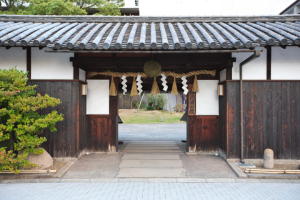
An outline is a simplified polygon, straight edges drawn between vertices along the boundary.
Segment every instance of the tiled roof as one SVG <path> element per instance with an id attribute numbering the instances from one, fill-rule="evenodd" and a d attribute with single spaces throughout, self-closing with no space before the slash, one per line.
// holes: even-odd
<path id="1" fill-rule="evenodd" d="M 221 17 L 115 17 L 73 16 L 12 16 L 0 15 L 0 46 L 20 46 L 24 47 L 31 46 L 37 46 L 42 47 L 47 46 L 53 49 L 75 49 L 115 50 L 183 50 L 220 49 L 250 49 L 259 46 L 285 46 L 289 45 L 296 46 L 300 46 L 300 16 L 295 15 L 283 16 Z"/>

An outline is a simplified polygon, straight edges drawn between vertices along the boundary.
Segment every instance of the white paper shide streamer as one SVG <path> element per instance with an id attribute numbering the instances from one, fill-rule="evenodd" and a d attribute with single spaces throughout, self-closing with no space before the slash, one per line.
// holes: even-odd
<path id="1" fill-rule="evenodd" d="M 124 86 L 122 87 L 123 91 L 123 94 L 124 96 L 127 91 L 127 86 L 126 82 L 127 84 L 126 75 L 123 75 L 121 79 L 124 80 L 120 83 Z"/>
<path id="2" fill-rule="evenodd" d="M 163 90 L 166 91 L 167 91 L 168 87 L 167 84 L 166 77 L 162 72 L 161 77 L 162 75 L 161 81 L 162 79 Z"/>
<path id="3" fill-rule="evenodd" d="M 139 74 L 136 79 L 137 83 L 137 89 L 139 93 L 139 95 L 141 95 L 143 91 L 142 88 L 143 87 L 142 84 L 141 77 Z"/>
<path id="4" fill-rule="evenodd" d="M 182 89 L 185 91 L 183 92 L 186 96 L 188 93 L 188 88 L 187 90 L 188 85 L 185 83 L 187 83 L 186 76 L 182 76 L 181 81 L 182 79 L 182 86 L 183 84 Z"/>

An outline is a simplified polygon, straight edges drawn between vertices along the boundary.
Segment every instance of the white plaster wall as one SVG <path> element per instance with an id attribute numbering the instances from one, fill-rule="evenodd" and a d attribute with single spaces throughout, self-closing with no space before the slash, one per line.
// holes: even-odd
<path id="1" fill-rule="evenodd" d="M 300 48 L 298 47 L 288 47 L 285 49 L 283 49 L 279 47 L 272 47 L 271 62 L 271 79 L 274 80 L 300 80 Z"/>
<path id="2" fill-rule="evenodd" d="M 108 115 L 109 113 L 109 80 L 95 80 L 87 79 L 87 89 L 86 108 L 86 114 L 93 115 Z"/>
<path id="3" fill-rule="evenodd" d="M 70 57 L 72 57 L 75 55 L 72 53 L 46 53 L 42 50 L 40 50 L 37 48 L 32 48 L 32 65 L 31 70 L 32 68 L 31 76 L 32 74 L 32 79 L 73 79 L 73 69 L 72 62 L 70 62 Z"/>
<path id="4" fill-rule="evenodd" d="M 266 80 L 266 49 L 262 48 L 263 47 L 259 47 L 255 49 L 258 50 L 263 49 L 263 53 L 262 51 L 261 54 L 258 58 L 243 66 L 243 80 Z M 234 53 L 233 52 L 232 57 L 236 57 L 236 62 L 233 63 L 232 75 L 232 79 L 234 80 L 238 80 L 240 79 L 239 70 L 239 64 L 246 59 L 252 55 L 254 54 L 252 53 Z"/>
<path id="5" fill-rule="evenodd" d="M 79 70 L 79 80 L 84 81 L 85 83 L 86 79 L 86 72 L 84 70 L 80 69 Z"/>
<path id="6" fill-rule="evenodd" d="M 226 79 L 226 69 L 225 69 L 221 71 L 220 72 L 220 82 L 227 80 Z"/>
<path id="7" fill-rule="evenodd" d="M 284 9 L 296 0 L 252 0 L 251 2 L 247 0 L 139 0 L 140 16 L 178 16 L 182 15 L 189 16 L 196 16 L 194 15 L 202 16 L 222 16 L 243 15 L 241 16 L 250 15 L 277 15 Z M 126 0 L 125 3 L 126 6 L 132 5 L 132 1 L 130 2 Z"/>
<path id="8" fill-rule="evenodd" d="M 218 85 L 219 81 L 217 80 L 198 80 L 199 92 L 196 93 L 196 115 L 219 115 L 219 102 L 218 89 Z"/>
<path id="9" fill-rule="evenodd" d="M 8 69 L 17 66 L 17 69 L 21 70 L 26 71 L 26 50 L 21 49 L 23 48 L 17 48 L 19 47 L 14 48 L 14 47 L 7 50 L 5 47 L 0 47 L 0 69 Z"/>

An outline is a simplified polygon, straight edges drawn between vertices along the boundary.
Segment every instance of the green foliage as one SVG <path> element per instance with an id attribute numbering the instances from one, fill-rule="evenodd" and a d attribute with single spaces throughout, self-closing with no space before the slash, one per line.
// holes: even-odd
<path id="1" fill-rule="evenodd" d="M 155 95 L 151 94 L 147 94 L 148 100 L 149 105 L 152 106 L 157 110 L 162 110 L 164 107 L 166 103 L 166 99 L 165 99 L 164 95 L 160 94 Z"/>
<path id="2" fill-rule="evenodd" d="M 139 105 L 140 101 L 133 101 L 132 104 L 132 108 L 137 109 Z M 140 109 L 145 109 L 147 107 L 146 102 L 142 101 L 140 107 Z"/>
<path id="3" fill-rule="evenodd" d="M 121 15 L 120 11 L 120 7 L 124 6 L 124 0 L 117 0 L 113 1 L 105 0 L 0 0 L 1 1 L 6 4 L 9 3 L 8 11 L 0 11 L 0 14 L 5 14 L 12 15 L 10 14 L 27 15 L 87 15 L 89 9 L 95 9 L 99 12 L 95 15 Z"/>
<path id="4" fill-rule="evenodd" d="M 40 154 L 44 153 L 42 149 L 35 149 L 47 140 L 45 137 L 38 137 L 36 133 L 42 131 L 48 127 L 52 132 L 56 131 L 55 124 L 58 122 L 63 120 L 63 116 L 55 111 L 45 115 L 39 115 L 38 110 L 51 106 L 53 107 L 59 105 L 61 100 L 47 96 L 47 94 L 44 96 L 35 92 L 36 85 L 32 86 L 27 86 L 27 74 L 14 68 L 7 70 L 0 69 L 0 164 L 0 172 L 7 169 L 18 174 L 18 167 L 29 168 L 38 166 L 23 159 L 27 157 L 28 153 Z M 21 155 L 17 154 L 23 149 L 25 154 Z"/>
<path id="5" fill-rule="evenodd" d="M 176 104 L 174 108 L 173 108 L 175 112 L 183 112 L 185 108 L 185 106 L 181 104 Z"/>
<path id="6" fill-rule="evenodd" d="M 152 106 L 147 106 L 147 108 L 145 109 L 150 110 L 154 110 L 156 109 Z"/>
<path id="7" fill-rule="evenodd" d="M 86 15 L 87 13 L 85 10 L 81 9 L 75 5 L 70 1 L 58 0 L 32 0 L 26 10 L 20 10 L 19 9 L 18 14 L 27 15 Z"/>

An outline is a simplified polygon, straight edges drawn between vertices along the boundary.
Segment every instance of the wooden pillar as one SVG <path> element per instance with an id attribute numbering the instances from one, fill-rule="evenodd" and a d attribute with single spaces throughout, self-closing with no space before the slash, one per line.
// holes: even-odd
<path id="1" fill-rule="evenodd" d="M 228 67 L 227 69 L 226 67 L 226 80 L 232 80 L 232 67 Z"/>
<path id="2" fill-rule="evenodd" d="M 73 79 L 75 80 L 79 80 L 79 67 L 73 67 Z"/>
<path id="3" fill-rule="evenodd" d="M 31 78 L 31 47 L 27 47 L 26 52 L 26 71 L 28 71 L 28 76 L 27 74 L 29 81 Z"/>
<path id="4" fill-rule="evenodd" d="M 188 78 L 188 89 L 189 91 L 187 97 L 187 114 L 189 119 L 187 125 L 189 126 L 188 131 L 189 129 L 188 142 L 189 148 L 188 146 L 189 152 L 196 152 L 196 135 L 197 131 L 196 114 L 196 93 L 192 92 L 193 84 L 193 82 L 191 78 Z"/>
<path id="5" fill-rule="evenodd" d="M 271 52 L 272 54 L 271 48 L 272 50 L 271 46 L 268 46 L 267 49 L 267 53 L 266 68 L 267 72 L 266 70 L 267 77 L 266 78 L 267 80 L 271 80 Z"/>
<path id="6" fill-rule="evenodd" d="M 73 62 L 73 78 L 75 80 L 79 80 L 79 67 L 76 66 L 75 68 L 73 60 L 75 60 L 73 59 L 75 58 L 79 56 L 77 55 L 79 54 L 75 53 L 74 56 L 74 58 L 73 58 L 70 58 L 70 61 Z"/>
<path id="7" fill-rule="evenodd" d="M 116 137 L 117 131 L 116 126 L 117 122 L 116 117 L 118 114 L 118 95 L 116 96 L 109 96 L 109 126 L 111 130 L 110 133 L 110 149 L 108 149 L 108 151 L 115 152 L 116 150 L 116 145 L 117 135 Z M 120 78 L 114 78 L 115 86 L 116 86 L 116 90 L 119 91 L 119 88 Z"/>

